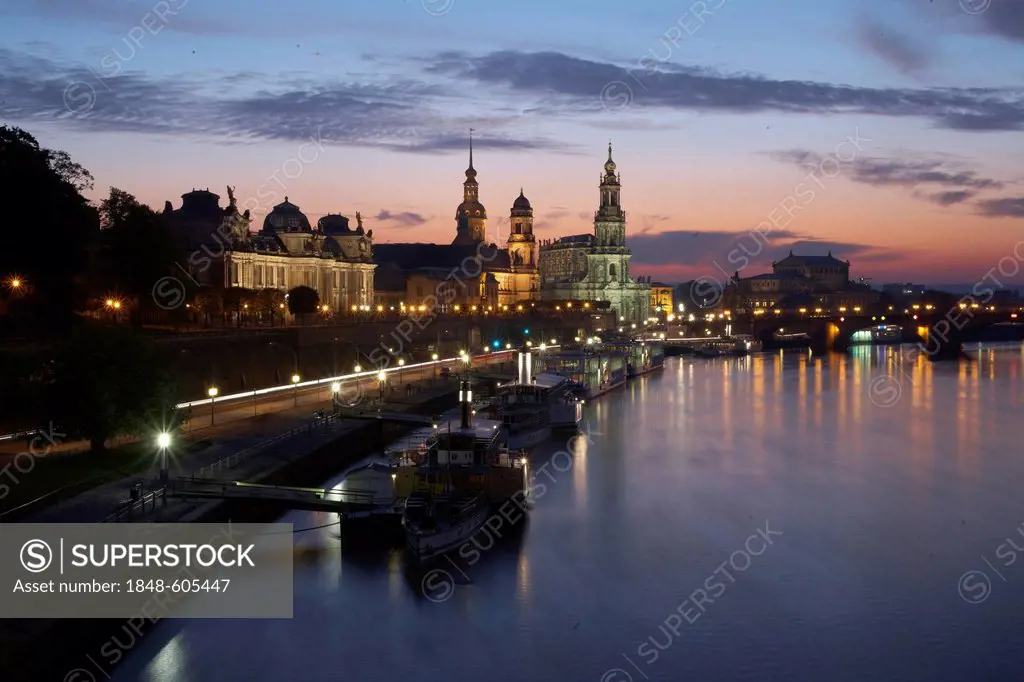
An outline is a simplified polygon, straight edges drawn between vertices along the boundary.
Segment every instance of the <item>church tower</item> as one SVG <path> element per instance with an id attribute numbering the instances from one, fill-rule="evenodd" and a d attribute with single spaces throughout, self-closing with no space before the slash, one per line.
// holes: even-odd
<path id="1" fill-rule="evenodd" d="M 533 232 L 533 211 L 530 203 L 521 189 L 520 194 L 515 200 L 510 213 L 511 229 L 507 244 L 511 268 L 516 269 L 533 269 L 537 267 L 536 244 Z"/>
<path id="2" fill-rule="evenodd" d="M 469 166 L 465 172 L 466 178 L 464 182 L 464 198 L 456 212 L 457 234 L 452 245 L 472 245 L 472 244 L 486 241 L 486 210 L 479 200 L 479 187 L 476 177 L 477 173 L 473 165 L 472 130 L 470 128 L 469 157 Z"/>
<path id="3" fill-rule="evenodd" d="M 616 165 L 612 158 L 612 145 L 609 141 L 608 150 L 608 158 L 604 166 L 604 173 L 601 177 L 600 184 L 600 206 L 595 215 L 595 228 L 596 246 L 601 247 L 613 246 L 618 247 L 625 247 L 625 213 L 621 207 L 621 176 L 616 173 Z"/>

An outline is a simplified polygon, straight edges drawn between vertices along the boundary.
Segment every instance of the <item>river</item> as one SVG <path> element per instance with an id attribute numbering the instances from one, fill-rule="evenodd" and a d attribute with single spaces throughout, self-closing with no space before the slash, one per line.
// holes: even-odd
<path id="1" fill-rule="evenodd" d="M 970 347 L 971 362 L 934 364 L 894 347 L 857 347 L 848 356 L 817 357 L 797 351 L 715 360 L 670 358 L 663 373 L 638 380 L 585 406 L 588 437 L 551 446 L 530 460 L 539 484 L 531 517 L 477 539 L 478 551 L 439 565 L 430 576 L 412 570 L 401 550 L 344 548 L 335 525 L 297 533 L 293 620 L 165 621 L 136 645 L 114 676 L 115 682 L 329 681 L 512 681 L 751 680 L 810 682 L 1022 680 L 1024 672 L 1024 530 L 1024 348 Z M 330 515 L 301 512 L 283 518 L 300 530 L 331 523 Z"/>

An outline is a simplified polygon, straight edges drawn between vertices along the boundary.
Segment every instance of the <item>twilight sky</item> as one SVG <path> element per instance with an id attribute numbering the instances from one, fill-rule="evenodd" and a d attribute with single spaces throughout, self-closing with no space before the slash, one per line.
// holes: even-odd
<path id="1" fill-rule="evenodd" d="M 622 179 L 634 273 L 672 282 L 742 269 L 741 276 L 757 274 L 787 252 L 832 254 L 852 262 L 852 275 L 932 284 L 986 281 L 1024 282 L 1024 0 L 735 0 L 616 2 L 609 0 L 299 0 L 283 3 L 243 0 L 4 0 L 0 19 L 0 120 L 29 129 L 43 145 L 66 150 L 96 176 L 95 200 L 117 185 L 157 209 L 197 186 L 225 196 L 228 184 L 261 226 L 264 213 L 287 196 L 313 220 L 326 213 L 362 214 L 376 242 L 451 240 L 464 177 L 468 129 L 475 128 L 475 160 L 491 241 L 507 239 L 509 209 L 521 186 L 534 206 L 538 239 L 591 231 L 599 176 L 610 138 Z M 759 224 L 767 242 L 749 236 Z"/>

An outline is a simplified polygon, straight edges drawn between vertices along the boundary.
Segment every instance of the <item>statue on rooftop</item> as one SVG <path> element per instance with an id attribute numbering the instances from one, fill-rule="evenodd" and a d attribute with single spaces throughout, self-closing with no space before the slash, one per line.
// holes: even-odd
<path id="1" fill-rule="evenodd" d="M 360 212 L 356 212 L 355 217 L 356 217 L 357 225 L 358 229 L 363 227 L 362 221 L 361 214 Z"/>

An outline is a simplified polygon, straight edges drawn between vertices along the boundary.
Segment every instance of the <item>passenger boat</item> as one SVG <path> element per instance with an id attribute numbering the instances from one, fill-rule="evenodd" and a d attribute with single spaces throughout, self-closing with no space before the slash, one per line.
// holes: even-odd
<path id="1" fill-rule="evenodd" d="M 524 509 L 528 508 L 528 465 L 523 453 L 508 448 L 507 434 L 500 421 L 472 418 L 472 392 L 467 381 L 463 381 L 460 393 L 461 420 L 440 420 L 422 447 L 409 448 L 412 457 L 401 458 L 394 470 L 396 498 L 405 501 L 402 522 L 408 548 L 418 559 L 426 559 L 454 548 L 467 541 L 477 532 L 488 517 L 489 510 L 513 498 Z"/>
<path id="2" fill-rule="evenodd" d="M 627 353 L 619 348 L 594 345 L 567 349 L 553 356 L 549 356 L 548 364 L 552 371 L 569 379 L 570 385 L 578 397 L 588 399 L 594 398 L 624 385 L 627 379 Z"/>
<path id="3" fill-rule="evenodd" d="M 424 560 L 454 549 L 471 539 L 480 529 L 488 517 L 489 507 L 485 495 L 481 492 L 474 494 L 461 494 L 453 489 L 434 494 L 424 492 L 416 493 L 408 498 L 402 523 L 406 533 L 407 546 L 416 557 Z"/>
<path id="4" fill-rule="evenodd" d="M 552 373 L 532 374 L 532 356 L 528 353 L 519 353 L 519 374 L 515 381 L 499 386 L 494 398 L 482 412 L 488 417 L 501 422 L 506 433 L 508 447 L 514 449 L 528 449 L 550 438 L 555 430 L 576 429 L 582 419 L 582 405 L 567 377 Z"/>
<path id="5" fill-rule="evenodd" d="M 698 354 L 704 357 L 735 356 L 741 356 L 753 351 L 760 350 L 761 346 L 760 342 L 748 336 L 736 336 L 734 337 L 725 337 L 707 342 L 698 349 Z"/>

